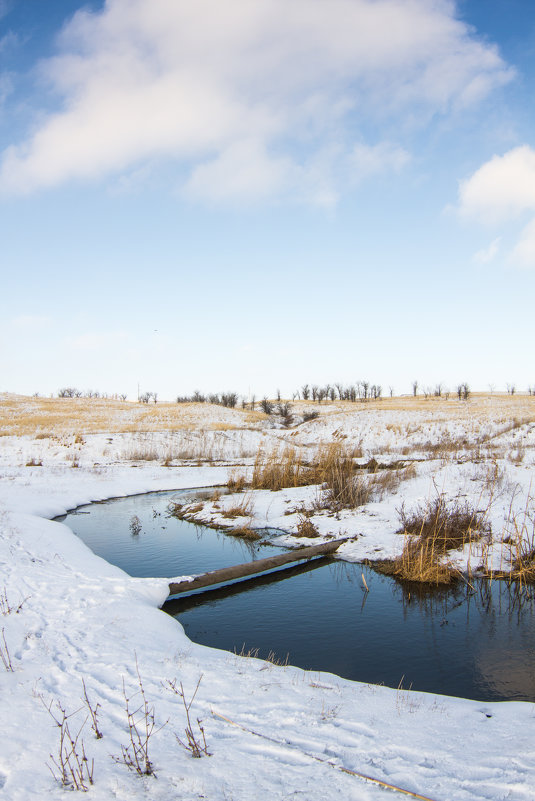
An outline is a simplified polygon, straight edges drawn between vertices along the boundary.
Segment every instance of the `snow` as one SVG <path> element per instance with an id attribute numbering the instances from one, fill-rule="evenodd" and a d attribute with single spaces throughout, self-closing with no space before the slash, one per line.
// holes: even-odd
<path id="1" fill-rule="evenodd" d="M 167 580 L 133 578 L 91 553 L 65 525 L 49 519 L 85 502 L 147 491 L 223 484 L 237 463 L 248 465 L 258 445 L 283 440 L 312 447 L 340 432 L 349 443 L 361 443 L 365 458 L 371 453 L 397 458 L 408 437 L 416 455 L 434 437 L 474 442 L 485 434 L 485 448 L 501 448 L 497 462 L 505 477 L 493 495 L 490 516 L 495 536 L 490 558 L 504 563 L 501 539 L 512 506 L 520 515 L 529 494 L 533 463 L 534 428 L 529 421 L 509 429 L 502 409 L 451 405 L 452 412 L 368 410 L 351 414 L 333 406 L 318 419 L 288 431 L 259 424 L 223 431 L 209 431 L 210 442 L 225 443 L 227 462 L 131 461 L 127 452 L 148 444 L 164 454 L 178 436 L 164 431 L 85 434 L 79 444 L 72 433 L 38 439 L 33 435 L 0 437 L 0 610 L 0 650 L 12 671 L 0 664 L 0 712 L 5 725 L 0 754 L 0 799 L 63 799 L 65 791 L 49 770 L 58 758 L 59 730 L 47 708 L 57 713 L 57 701 L 69 712 L 71 732 L 80 729 L 88 759 L 94 759 L 94 783 L 88 792 L 92 799 L 209 799 L 213 801 L 248 801 L 252 799 L 384 799 L 397 794 L 351 773 L 364 774 L 437 801 L 475 799 L 531 801 L 535 796 L 535 706 L 525 702 L 486 703 L 352 682 L 327 673 L 313 673 L 203 647 L 188 640 L 178 622 L 158 609 L 167 596 Z M 322 535 L 358 537 L 344 545 L 341 556 L 351 560 L 400 553 L 397 510 L 403 499 L 409 506 L 430 498 L 435 489 L 486 504 L 483 478 L 498 452 L 476 459 L 458 448 L 453 457 L 416 462 L 416 475 L 385 496 L 352 513 L 315 517 Z M 138 671 L 148 703 L 154 706 L 156 729 L 148 744 L 156 775 L 140 777 L 120 763 L 121 749 L 129 743 L 123 684 L 129 698 L 139 691 Z M 295 534 L 297 515 L 284 513 L 310 499 L 316 488 L 254 493 L 254 525 L 273 525 Z M 195 760 L 176 740 L 185 738 L 186 715 L 181 701 L 169 688 L 169 681 L 182 682 L 188 700 L 201 680 L 191 711 L 192 723 L 201 718 L 210 755 Z M 83 700 L 84 680 L 103 738 L 95 739 Z M 457 563 L 466 567 L 470 554 L 456 554 Z M 231 496 L 221 496 L 221 508 L 233 502 Z M 523 458 L 508 458 L 520 446 Z M 296 536 L 285 535 L 287 543 L 298 544 Z M 218 415 L 229 425 L 231 414 Z M 209 435 L 188 431 L 190 438 Z"/>

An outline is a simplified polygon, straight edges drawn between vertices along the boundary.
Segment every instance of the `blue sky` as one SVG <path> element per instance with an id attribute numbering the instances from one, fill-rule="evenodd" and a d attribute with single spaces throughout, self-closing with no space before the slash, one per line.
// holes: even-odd
<path id="1" fill-rule="evenodd" d="M 2 278 L 0 301 L 0 391 L 49 394 L 67 385 L 136 395 L 138 385 L 169 399 L 199 390 L 290 394 L 304 383 L 370 381 L 408 393 L 415 378 L 423 385 L 468 383 L 475 389 L 535 386 L 532 322 L 535 258 L 535 143 L 534 126 L 535 14 L 529 0 L 235 0 L 222 4 L 207 0 L 112 0 L 82 4 L 75 0 L 0 0 L 0 223 Z"/>

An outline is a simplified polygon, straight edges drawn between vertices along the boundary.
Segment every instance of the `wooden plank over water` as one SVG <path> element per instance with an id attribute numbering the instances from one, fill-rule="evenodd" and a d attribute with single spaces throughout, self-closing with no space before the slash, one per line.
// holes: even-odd
<path id="1" fill-rule="evenodd" d="M 294 549 L 286 553 L 263 559 L 209 572 L 197 577 L 191 581 L 171 582 L 169 586 L 170 595 L 174 595 L 184 592 L 192 591 L 217 584 L 228 582 L 248 576 L 264 572 L 294 562 L 311 559 L 315 557 L 324 556 L 335 552 L 342 543 L 348 541 L 344 539 L 338 539 L 319 545 Z"/>

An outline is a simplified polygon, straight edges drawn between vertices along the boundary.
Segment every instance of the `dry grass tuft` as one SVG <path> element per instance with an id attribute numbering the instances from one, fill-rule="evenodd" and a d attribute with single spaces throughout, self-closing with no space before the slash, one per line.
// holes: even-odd
<path id="1" fill-rule="evenodd" d="M 230 529 L 226 529 L 225 533 L 231 536 L 251 541 L 255 541 L 261 539 L 261 534 L 260 534 L 249 526 L 245 525 L 243 526 L 238 526 Z"/>
<path id="2" fill-rule="evenodd" d="M 461 549 L 468 543 L 480 539 L 485 534 L 490 534 L 490 527 L 486 519 L 485 514 L 471 508 L 468 503 L 461 503 L 457 501 L 449 505 L 443 495 L 438 495 L 432 503 L 426 507 L 418 507 L 412 513 L 408 514 L 403 505 L 399 512 L 402 527 L 399 533 L 419 536 L 420 540 L 433 543 L 434 549 L 440 553 L 445 555 L 448 551 Z"/>
<path id="3" fill-rule="evenodd" d="M 247 495 L 242 499 L 231 506 L 221 511 L 221 516 L 227 519 L 232 519 L 238 517 L 250 517 L 252 513 L 253 504 L 251 495 Z"/>
<path id="4" fill-rule="evenodd" d="M 160 454 L 153 446 L 134 446 L 123 453 L 123 459 L 130 461 L 158 461 L 160 458 Z M 171 460 L 167 459 L 168 463 Z"/>
<path id="5" fill-rule="evenodd" d="M 266 455 L 260 448 L 257 454 L 254 464 L 251 485 L 253 489 L 265 489 L 276 491 L 284 488 L 304 486 L 313 482 L 309 480 L 306 467 L 301 456 L 295 448 L 287 447 L 280 451 L 276 448 Z"/>
<path id="6" fill-rule="evenodd" d="M 319 531 L 315 524 L 305 515 L 301 515 L 299 521 L 297 525 L 297 533 L 299 537 L 310 538 L 315 538 L 319 536 Z"/>
<path id="7" fill-rule="evenodd" d="M 403 506 L 399 512 L 402 525 L 399 533 L 403 533 L 406 539 L 402 554 L 394 560 L 383 560 L 374 564 L 380 572 L 408 581 L 438 584 L 447 584 L 456 579 L 457 573 L 444 559 L 449 551 L 462 549 L 466 544 L 479 540 L 484 536 L 490 534 L 490 527 L 484 514 L 458 502 L 448 504 L 443 496 L 439 495 L 426 507 L 419 507 L 408 515 Z"/>
<path id="8" fill-rule="evenodd" d="M 509 578 L 524 583 L 535 583 L 535 511 L 530 506 L 531 499 L 529 497 L 521 517 L 515 516 L 509 522 L 509 534 L 505 541 L 509 543 L 511 551 L 511 564 L 512 568 Z"/>
<path id="9" fill-rule="evenodd" d="M 292 488 L 326 483 L 328 489 L 332 488 L 336 495 L 348 493 L 347 485 L 355 470 L 355 453 L 337 442 L 321 446 L 312 462 L 305 461 L 302 455 L 295 448 L 287 447 L 282 450 L 276 449 L 267 454 L 260 450 L 255 460 L 251 485 L 253 489 L 267 489 L 275 491 L 285 488 Z"/>
<path id="10" fill-rule="evenodd" d="M 233 471 L 229 476 L 227 483 L 227 487 L 230 493 L 235 493 L 242 492 L 246 485 L 246 479 L 244 475 L 241 475 Z"/>

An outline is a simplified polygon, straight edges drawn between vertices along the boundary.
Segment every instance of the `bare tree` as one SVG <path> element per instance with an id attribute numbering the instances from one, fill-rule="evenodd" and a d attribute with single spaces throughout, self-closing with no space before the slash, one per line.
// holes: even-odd
<path id="1" fill-rule="evenodd" d="M 266 398 L 268 397 L 264 397 L 261 402 L 261 407 L 263 412 L 268 415 L 271 415 L 273 410 L 273 404 Z"/>

